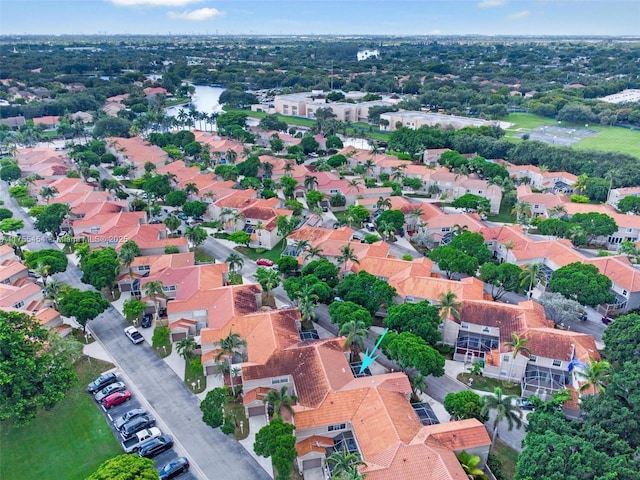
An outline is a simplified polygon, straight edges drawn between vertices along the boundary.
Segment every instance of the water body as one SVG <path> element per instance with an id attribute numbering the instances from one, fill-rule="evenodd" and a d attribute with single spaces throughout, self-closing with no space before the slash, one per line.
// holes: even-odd
<path id="1" fill-rule="evenodd" d="M 219 97 L 225 89 L 220 87 L 215 87 L 199 85 L 193 85 L 195 89 L 191 102 L 195 107 L 197 111 L 204 112 L 208 114 L 215 112 L 223 112 L 222 107 L 219 103 Z M 166 108 L 167 115 L 173 116 L 177 116 L 181 109 L 189 110 L 185 104 Z"/>

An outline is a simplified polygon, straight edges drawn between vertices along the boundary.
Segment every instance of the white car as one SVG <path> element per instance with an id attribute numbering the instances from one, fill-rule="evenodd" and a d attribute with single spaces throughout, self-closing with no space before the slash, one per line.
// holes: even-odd
<path id="1" fill-rule="evenodd" d="M 124 332 L 126 336 L 130 339 L 132 343 L 137 344 L 138 344 L 144 341 L 144 338 L 136 328 L 132 326 L 131 326 L 124 328 Z"/>

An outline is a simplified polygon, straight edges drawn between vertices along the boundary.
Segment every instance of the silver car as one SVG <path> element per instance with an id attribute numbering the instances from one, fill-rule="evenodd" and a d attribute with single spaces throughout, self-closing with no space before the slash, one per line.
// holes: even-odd
<path id="1" fill-rule="evenodd" d="M 127 388 L 123 382 L 117 382 L 111 384 L 104 388 L 100 391 L 96 393 L 94 397 L 98 403 L 111 394 L 125 390 Z"/>

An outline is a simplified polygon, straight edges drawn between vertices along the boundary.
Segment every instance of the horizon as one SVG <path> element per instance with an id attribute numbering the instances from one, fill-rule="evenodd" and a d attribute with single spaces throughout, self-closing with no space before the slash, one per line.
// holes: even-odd
<path id="1" fill-rule="evenodd" d="M 444 36 L 535 37 L 639 37 L 640 3 L 633 0 L 595 1 L 571 0 L 356 0 L 286 0 L 282 1 L 262 0 L 0 0 L 0 30 L 3 36 L 231 36 L 321 37 L 325 36 L 386 37 Z"/>

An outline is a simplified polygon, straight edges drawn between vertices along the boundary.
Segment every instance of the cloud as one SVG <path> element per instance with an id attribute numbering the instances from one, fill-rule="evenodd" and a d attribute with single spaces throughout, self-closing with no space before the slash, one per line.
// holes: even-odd
<path id="1" fill-rule="evenodd" d="M 442 32 L 438 29 L 436 29 L 432 31 L 431 30 L 430 35 L 440 35 L 441 33 Z"/>
<path id="2" fill-rule="evenodd" d="M 121 6 L 129 7 L 134 6 L 152 6 L 175 7 L 184 6 L 195 3 L 198 3 L 204 0 L 110 0 L 114 5 Z"/>
<path id="3" fill-rule="evenodd" d="M 527 10 L 523 11 L 521 11 L 510 15 L 507 17 L 511 20 L 516 20 L 523 19 L 530 16 L 531 12 Z"/>
<path id="4" fill-rule="evenodd" d="M 506 5 L 507 1 L 508 0 L 482 0 L 478 5 L 479 8 L 486 8 L 497 7 L 501 6 Z"/>
<path id="5" fill-rule="evenodd" d="M 186 10 L 183 12 L 168 12 L 167 16 L 172 19 L 182 20 L 197 21 L 201 21 L 220 16 L 224 16 L 224 13 L 214 8 L 202 8 L 195 10 Z"/>

